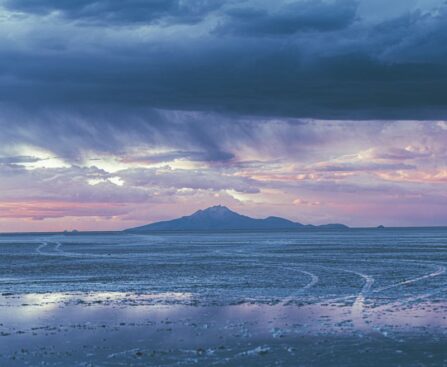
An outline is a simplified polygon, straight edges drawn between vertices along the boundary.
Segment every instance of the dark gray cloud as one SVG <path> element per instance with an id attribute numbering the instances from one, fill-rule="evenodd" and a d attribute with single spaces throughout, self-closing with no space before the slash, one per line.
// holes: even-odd
<path id="1" fill-rule="evenodd" d="M 375 158 L 389 160 L 412 160 L 420 158 L 427 158 L 432 155 L 432 151 L 413 151 L 406 149 L 396 148 L 392 148 L 394 149 L 389 149 L 382 152 L 380 151 L 375 152 L 374 157 Z"/>
<path id="2" fill-rule="evenodd" d="M 142 109 L 157 109 L 218 112 L 234 116 L 248 115 L 335 119 L 437 119 L 445 117 L 447 110 L 447 71 L 444 66 L 447 61 L 447 13 L 445 5 L 425 11 L 412 10 L 381 20 L 369 21 L 358 14 L 357 3 L 348 0 L 279 2 L 246 1 L 242 4 L 223 2 L 131 1 L 124 6 L 115 1 L 35 1 L 7 0 L 4 7 L 33 13 L 32 17 L 21 17 L 5 25 L 11 35 L 17 33 L 17 37 L 0 36 L 0 101 L 17 106 L 18 110 L 40 106 L 51 114 L 65 111 L 65 119 L 76 118 L 78 109 L 84 111 L 85 119 L 107 120 L 108 110 L 119 111 L 124 126 L 129 123 L 124 114 L 135 115 Z M 191 7 L 191 12 L 207 13 L 212 10 L 211 20 L 178 28 L 180 14 L 190 14 L 179 10 L 182 6 Z M 149 31 L 140 25 L 138 16 L 144 17 L 148 11 L 147 19 L 172 19 L 170 28 L 154 25 Z M 71 23 L 65 19 L 91 19 L 101 19 L 102 25 Z M 49 18 L 48 25 L 39 24 L 40 14 L 46 14 L 57 9 L 61 15 Z M 130 30 L 116 25 L 119 19 L 137 24 Z M 195 132 L 195 139 L 200 139 L 200 129 Z M 210 138 L 205 132 L 202 142 Z"/>
<path id="3" fill-rule="evenodd" d="M 108 154 L 121 157 L 123 161 L 132 162 L 143 161 L 155 163 L 176 159 L 207 162 L 214 165 L 233 165 L 239 158 L 234 155 L 241 149 L 252 149 L 263 155 L 285 155 L 292 152 L 304 154 L 305 150 L 316 145 L 339 138 L 339 133 L 336 129 L 322 130 L 317 126 L 295 120 L 261 119 L 211 113 L 167 111 L 142 108 L 133 109 L 111 106 L 106 109 L 81 107 L 76 110 L 60 106 L 56 108 L 41 108 L 33 107 L 21 109 L 3 106 L 0 110 L 0 139 L 3 143 L 2 149 L 19 145 L 42 147 L 53 154 L 70 162 L 82 162 L 84 158 L 97 154 Z M 145 153 L 148 148 L 161 149 L 162 153 Z M 138 154 L 131 151 L 139 149 Z"/>
<path id="4" fill-rule="evenodd" d="M 1 197 L 3 202 L 18 200 L 31 202 L 36 201 L 59 201 L 85 203 L 92 202 L 115 203 L 127 203 L 131 202 L 136 203 L 147 201 L 151 198 L 151 191 L 142 189 L 137 187 L 124 187 L 113 184 L 107 180 L 111 175 L 97 168 L 83 168 L 75 166 L 67 168 L 39 168 L 32 170 L 27 170 L 22 167 L 0 166 L 0 174 L 1 180 L 0 185 Z M 96 184 L 89 184 L 87 180 L 97 180 Z"/>
<path id="5" fill-rule="evenodd" d="M 219 34 L 229 34 L 247 36 L 279 36 L 290 35 L 302 31 L 312 31 L 323 32 L 340 30 L 347 27 L 353 23 L 356 17 L 357 2 L 350 0 L 337 0 L 333 2 L 326 2 L 319 0 L 308 0 L 300 2 L 287 3 L 279 7 L 270 10 L 262 9 L 255 7 L 236 7 L 226 11 L 224 19 L 214 31 Z"/>
<path id="6" fill-rule="evenodd" d="M 203 162 L 205 161 L 212 162 L 228 161 L 234 158 L 234 154 L 229 152 L 215 151 L 206 152 L 192 151 L 169 151 L 171 152 L 164 153 L 145 155 L 137 155 L 125 156 L 121 158 L 122 162 L 127 163 L 140 163 L 153 164 L 157 163 L 170 162 L 176 160 L 183 160 Z"/>
<path id="7" fill-rule="evenodd" d="M 33 163 L 43 160 L 41 159 L 36 157 L 30 156 L 0 156 L 0 165 L 12 165 L 24 163 Z"/>
<path id="8" fill-rule="evenodd" d="M 121 25 L 140 23 L 149 24 L 155 22 L 195 23 L 199 21 L 209 12 L 219 8 L 222 4 L 222 1 L 212 0 L 190 0 L 186 1 L 176 0 L 126 0 L 125 2 L 118 0 L 35 0 L 31 1 L 23 0 L 7 0 L 3 3 L 6 8 L 11 10 L 35 14 L 46 15 L 57 11 L 64 17 L 71 20 L 75 20 L 100 24 L 123 24 Z"/>
<path id="9" fill-rule="evenodd" d="M 390 171 L 401 170 L 409 170 L 416 169 L 416 166 L 402 163 L 382 163 L 366 162 L 361 163 L 331 163 L 317 166 L 312 168 L 316 171 L 325 172 L 355 172 L 359 171 L 362 172 L 383 171 L 392 170 Z"/>
<path id="10" fill-rule="evenodd" d="M 260 183 L 253 179 L 228 175 L 223 172 L 208 170 L 174 170 L 168 169 L 162 170 L 137 168 L 139 169 L 131 169 L 120 171 L 117 174 L 129 185 L 139 187 L 154 187 L 182 189 L 203 190 L 219 191 L 222 190 L 234 190 L 238 192 L 252 194 L 259 193 L 259 189 Z"/>

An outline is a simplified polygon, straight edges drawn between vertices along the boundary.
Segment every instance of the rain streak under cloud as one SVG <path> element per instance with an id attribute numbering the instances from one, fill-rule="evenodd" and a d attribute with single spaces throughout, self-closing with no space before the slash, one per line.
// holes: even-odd
<path id="1" fill-rule="evenodd" d="M 447 225 L 447 94 L 447 49 L 447 6 L 443 1 L 431 0 L 382 2 L 377 0 L 219 1 L 205 0 L 131 1 L 103 0 L 54 1 L 0 0 L 0 231 L 83 229 L 119 229 L 184 214 L 219 203 L 251 216 L 279 215 L 305 223 L 342 222 L 352 226 L 389 225 Z"/>

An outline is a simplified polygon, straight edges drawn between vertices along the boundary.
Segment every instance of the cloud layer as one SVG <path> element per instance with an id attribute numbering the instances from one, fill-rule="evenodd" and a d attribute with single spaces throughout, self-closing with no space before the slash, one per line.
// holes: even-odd
<path id="1" fill-rule="evenodd" d="M 222 203 L 253 216 L 281 215 L 303 222 L 321 223 L 339 221 L 358 226 L 384 224 L 391 225 L 440 225 L 445 223 L 447 196 L 445 192 L 447 177 L 445 142 L 447 138 L 447 129 L 444 122 L 347 122 L 272 120 L 229 120 L 223 116 L 195 112 L 193 121 L 202 126 L 200 133 L 214 138 L 204 144 L 187 129 L 181 130 L 182 122 L 177 125 L 179 139 L 174 139 L 173 129 L 159 130 L 147 139 L 126 138 L 124 131 L 109 142 L 107 132 L 94 131 L 93 136 L 102 136 L 108 143 L 101 144 L 87 138 L 76 150 L 65 150 L 56 139 L 29 141 L 20 147 L 19 138 L 4 152 L 0 162 L 2 217 L 0 224 L 3 230 L 20 227 L 33 228 L 37 219 L 44 228 L 62 229 L 76 224 L 79 228 L 120 228 L 184 214 L 205 206 Z M 85 135 L 83 130 L 65 137 L 64 144 L 73 147 Z M 176 113 L 182 121 L 190 119 L 191 113 Z M 206 125 L 208 119 L 217 123 Z M 165 118 L 173 112 L 163 112 Z M 88 221 L 92 217 L 97 218 L 96 222 Z"/>
<path id="2" fill-rule="evenodd" d="M 126 108 L 148 107 L 181 110 L 203 110 L 233 113 L 338 119 L 379 119 L 388 118 L 411 119 L 436 119 L 445 116 L 447 102 L 444 90 L 447 83 L 445 41 L 447 13 L 446 5 L 437 1 L 416 2 L 398 1 L 401 11 L 393 12 L 394 6 L 388 6 L 391 14 L 376 15 L 366 11 L 374 1 L 330 0 L 282 2 L 254 1 L 235 2 L 195 1 L 129 1 L 125 6 L 114 0 L 74 1 L 41 0 L 37 1 L 3 0 L 1 14 L 5 30 L 0 37 L 1 82 L 3 86 L 0 99 L 17 105 L 78 106 L 105 108 L 110 105 Z"/>

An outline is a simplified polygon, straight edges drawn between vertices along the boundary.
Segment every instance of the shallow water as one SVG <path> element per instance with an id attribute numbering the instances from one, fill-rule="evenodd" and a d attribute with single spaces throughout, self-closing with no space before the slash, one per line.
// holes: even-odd
<path id="1" fill-rule="evenodd" d="M 447 366 L 447 229 L 386 229 L 382 230 L 319 231 L 287 233 L 182 234 L 149 236 L 122 234 L 96 235 L 0 235 L 0 365 L 95 365 L 201 365 L 256 366 L 260 365 L 307 366 L 398 366 Z"/>

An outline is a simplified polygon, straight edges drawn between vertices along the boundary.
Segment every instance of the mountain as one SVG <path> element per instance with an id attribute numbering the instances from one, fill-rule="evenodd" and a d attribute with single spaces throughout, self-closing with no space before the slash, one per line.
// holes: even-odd
<path id="1" fill-rule="evenodd" d="M 320 226 L 305 225 L 288 220 L 283 218 L 270 216 L 264 219 L 257 219 L 238 214 L 224 206 L 218 205 L 203 210 L 199 210 L 191 215 L 172 220 L 158 222 L 125 230 L 128 232 L 141 233 L 155 231 L 199 231 L 204 230 L 208 231 L 213 230 L 287 230 L 311 228 L 344 229 L 349 228 L 341 224 L 331 224 Z"/>

